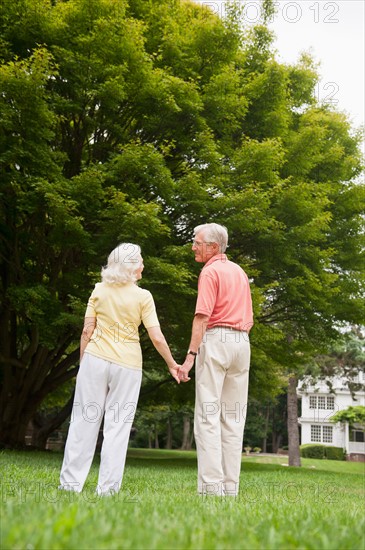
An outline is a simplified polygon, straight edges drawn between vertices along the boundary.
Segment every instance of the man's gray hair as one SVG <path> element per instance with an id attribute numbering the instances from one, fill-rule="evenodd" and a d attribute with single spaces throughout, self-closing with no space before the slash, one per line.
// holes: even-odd
<path id="1" fill-rule="evenodd" d="M 107 266 L 102 268 L 101 275 L 103 282 L 113 284 L 121 284 L 131 282 L 136 282 L 137 278 L 136 272 L 142 265 L 141 249 L 138 245 L 130 243 L 121 243 L 109 254 Z"/>
<path id="2" fill-rule="evenodd" d="M 205 242 L 216 243 L 219 245 L 219 249 L 220 253 L 225 253 L 228 243 L 228 231 L 226 227 L 216 223 L 208 223 L 206 224 L 199 225 L 194 228 L 194 236 L 203 231 Z"/>

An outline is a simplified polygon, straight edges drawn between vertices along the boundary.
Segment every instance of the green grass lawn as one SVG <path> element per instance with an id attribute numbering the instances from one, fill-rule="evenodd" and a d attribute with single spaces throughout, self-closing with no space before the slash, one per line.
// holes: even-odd
<path id="1" fill-rule="evenodd" d="M 54 453 L 4 451 L 0 455 L 1 489 L 1 529 L 0 548 L 5 549 L 198 549 L 259 549 L 364 550 L 364 464 L 344 462 L 304 459 L 302 468 L 287 468 L 287 456 L 243 456 L 240 493 L 238 498 L 200 497 L 196 494 L 196 456 L 194 452 L 129 449 L 122 491 L 116 496 L 105 498 L 96 497 L 94 491 L 97 479 L 98 457 L 94 462 L 85 491 L 80 495 L 57 491 L 62 454 Z"/>

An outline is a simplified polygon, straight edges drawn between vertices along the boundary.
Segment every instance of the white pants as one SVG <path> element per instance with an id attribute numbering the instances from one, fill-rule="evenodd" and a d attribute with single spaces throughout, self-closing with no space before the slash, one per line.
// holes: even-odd
<path id="1" fill-rule="evenodd" d="M 103 442 L 101 452 L 101 458 L 97 490 L 97 494 L 111 494 L 119 491 L 123 476 L 129 438 L 138 400 L 142 376 L 142 370 L 129 369 L 85 353 L 81 362 L 76 384 L 75 396 L 60 478 L 61 488 L 81 492 L 89 472 L 94 455 L 101 422 L 104 416 Z"/>
<path id="2" fill-rule="evenodd" d="M 196 360 L 196 396 L 194 426 L 194 432 L 197 449 L 198 465 L 198 492 L 202 494 L 223 495 L 237 496 L 239 487 L 239 480 L 241 465 L 243 436 L 246 414 L 249 376 L 250 352 L 249 338 L 247 333 L 229 329 L 224 327 L 216 327 L 207 330 Z"/>

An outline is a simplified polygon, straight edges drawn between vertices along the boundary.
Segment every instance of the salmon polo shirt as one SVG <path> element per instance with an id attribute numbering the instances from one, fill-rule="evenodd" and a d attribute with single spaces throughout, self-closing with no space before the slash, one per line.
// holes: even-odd
<path id="1" fill-rule="evenodd" d="M 238 330 L 249 332 L 253 324 L 253 316 L 251 295 L 248 277 L 241 267 L 229 260 L 225 254 L 217 254 L 207 261 L 200 274 L 198 281 L 198 296 L 196 305 L 195 314 L 201 314 L 209 316 L 208 329 L 218 326 L 223 326 L 232 328 Z"/>

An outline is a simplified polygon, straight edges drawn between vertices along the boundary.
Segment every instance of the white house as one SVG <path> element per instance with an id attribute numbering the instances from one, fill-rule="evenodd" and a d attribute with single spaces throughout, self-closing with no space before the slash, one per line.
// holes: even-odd
<path id="1" fill-rule="evenodd" d="M 354 399 L 345 381 L 339 377 L 331 379 L 333 388 L 331 394 L 325 381 L 319 381 L 314 385 L 308 385 L 308 380 L 303 380 L 299 382 L 297 390 L 298 395 L 301 399 L 301 416 L 299 420 L 301 427 L 301 444 L 318 443 L 344 448 L 349 458 L 365 458 L 365 433 L 363 427 L 356 425 L 350 428 L 348 423 L 334 423 L 329 420 L 337 411 L 346 409 L 350 406 L 365 405 L 365 391 L 360 391 L 355 393 Z M 361 384 L 365 384 L 365 373 L 363 372 L 353 381 Z"/>

